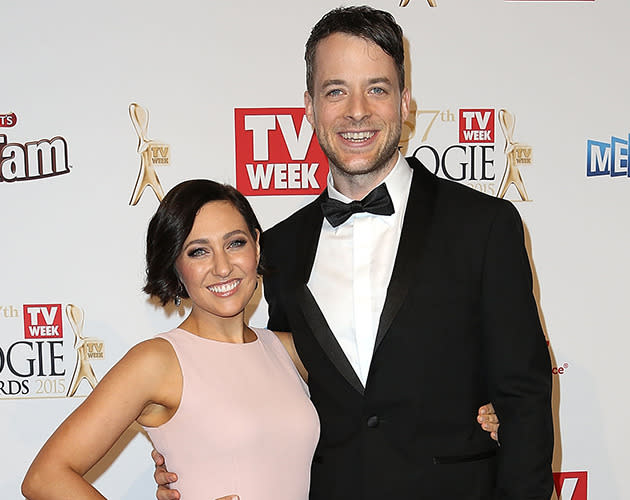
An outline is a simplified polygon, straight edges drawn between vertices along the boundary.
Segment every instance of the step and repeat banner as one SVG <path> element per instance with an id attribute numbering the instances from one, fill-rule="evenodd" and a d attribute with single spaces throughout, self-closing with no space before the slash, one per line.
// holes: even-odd
<path id="1" fill-rule="evenodd" d="M 304 116 L 304 43 L 313 24 L 327 11 L 340 5 L 338 0 L 147 1 L 94 3 L 74 1 L 5 2 L 0 8 L 3 43 L 0 84 L 0 256 L 0 433 L 3 445 L 0 486 L 4 498 L 19 499 L 24 472 L 49 435 L 132 345 L 180 323 L 186 311 L 152 303 L 141 291 L 144 275 L 144 242 L 147 224 L 164 193 L 182 180 L 205 177 L 236 185 L 249 199 L 266 229 L 308 202 L 325 186 L 328 165 Z M 419 158 L 429 170 L 487 194 L 512 200 L 523 217 L 540 312 L 553 363 L 556 445 L 554 458 L 555 498 L 566 500 L 620 500 L 630 497 L 627 370 L 630 239 L 627 220 L 630 210 L 628 33 L 630 5 L 629 1 L 375 0 L 369 4 L 392 12 L 405 31 L 412 110 L 403 131 L 402 151 Z M 149 439 L 138 426 L 132 426 L 87 476 L 106 497 L 124 499 L 154 497 Z M 266 305 L 259 293 L 248 310 L 253 326 L 266 324 Z"/>

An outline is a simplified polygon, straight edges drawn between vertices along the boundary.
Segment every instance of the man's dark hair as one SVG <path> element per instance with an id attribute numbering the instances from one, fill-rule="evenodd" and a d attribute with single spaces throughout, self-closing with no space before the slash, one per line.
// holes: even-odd
<path id="1" fill-rule="evenodd" d="M 309 94 L 313 96 L 315 54 L 318 43 L 325 38 L 334 33 L 342 33 L 363 38 L 376 44 L 393 59 L 397 70 L 400 90 L 403 90 L 405 83 L 403 33 L 401 28 L 390 13 L 365 6 L 352 6 L 337 8 L 325 14 L 313 28 L 306 44 L 305 56 L 306 66 L 306 83 Z"/>
<path id="2" fill-rule="evenodd" d="M 253 239 L 256 240 L 257 233 L 262 234 L 261 227 L 248 201 L 241 193 L 231 186 L 204 179 L 183 181 L 170 190 L 161 202 L 148 227 L 146 247 L 146 283 L 142 290 L 152 296 L 159 298 L 163 306 L 176 297 L 188 298 L 188 294 L 180 281 L 175 269 L 175 263 L 181 252 L 184 243 L 192 228 L 196 215 L 206 203 L 216 201 L 226 201 L 233 205 L 243 217 Z M 258 273 L 262 272 L 262 267 L 259 263 Z"/>

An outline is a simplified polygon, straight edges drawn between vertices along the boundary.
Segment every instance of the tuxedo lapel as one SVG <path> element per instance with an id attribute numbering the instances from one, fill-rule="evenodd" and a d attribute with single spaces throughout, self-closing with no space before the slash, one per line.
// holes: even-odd
<path id="1" fill-rule="evenodd" d="M 296 248 L 297 258 L 297 274 L 294 289 L 297 303 L 310 330 L 337 369 L 353 388 L 363 395 L 364 389 L 362 384 L 330 328 L 314 297 L 307 286 L 315 259 L 323 218 L 319 198 L 308 207 L 302 227 L 298 228 L 300 248 Z"/>
<path id="2" fill-rule="evenodd" d="M 411 284 L 416 277 L 415 269 L 422 258 L 424 243 L 432 217 L 435 199 L 436 182 L 434 178 L 414 156 L 406 159 L 414 171 L 412 182 L 396 258 L 385 301 L 379 322 L 375 344 L 374 351 L 378 348 L 404 300 Z"/>
<path id="3" fill-rule="evenodd" d="M 301 227 L 297 229 L 299 234 L 298 240 L 299 248 L 296 248 L 297 257 L 297 264 L 296 269 L 299 274 L 296 277 L 300 283 L 307 283 L 310 277 L 315 258 L 323 220 L 323 215 L 320 206 L 320 201 L 323 195 L 321 195 L 313 202 L 307 206 L 307 211 Z"/>
<path id="4" fill-rule="evenodd" d="M 314 336 L 317 340 L 326 354 L 337 369 L 353 388 L 363 395 L 365 389 L 330 328 L 318 305 L 306 284 L 304 284 L 296 290 L 296 299 L 302 310 L 305 319 Z"/>

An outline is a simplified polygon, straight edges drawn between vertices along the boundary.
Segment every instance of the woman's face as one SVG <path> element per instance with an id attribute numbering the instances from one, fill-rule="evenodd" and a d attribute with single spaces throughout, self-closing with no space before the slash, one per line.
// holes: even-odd
<path id="1" fill-rule="evenodd" d="M 196 215 L 192 228 L 183 245 L 182 250 L 175 263 L 176 270 L 193 304 L 193 312 L 205 314 L 221 318 L 231 318 L 242 313 L 253 294 L 256 287 L 257 269 L 260 252 L 258 234 L 253 238 L 242 215 L 229 201 L 214 201 L 205 204 Z"/>

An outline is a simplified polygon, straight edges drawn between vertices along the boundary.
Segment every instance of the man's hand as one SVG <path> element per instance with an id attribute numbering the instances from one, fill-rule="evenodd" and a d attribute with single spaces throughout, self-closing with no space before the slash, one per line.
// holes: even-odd
<path id="1" fill-rule="evenodd" d="M 498 429 L 500 424 L 499 419 L 496 414 L 492 403 L 489 403 L 479 408 L 478 413 L 477 420 L 480 425 L 485 431 L 489 432 L 492 439 L 498 442 Z"/>
<path id="2" fill-rule="evenodd" d="M 177 480 L 177 475 L 168 471 L 164 464 L 164 457 L 153 448 L 151 456 L 156 466 L 154 478 L 158 485 L 158 489 L 156 493 L 156 498 L 159 500 L 180 500 L 180 494 L 178 490 L 170 489 L 169 484 Z M 239 500 L 238 495 L 228 495 L 215 500 Z"/>
<path id="3" fill-rule="evenodd" d="M 171 483 L 177 480 L 177 475 L 168 471 L 163 463 L 165 463 L 164 458 L 161 454 L 154 449 L 151 454 L 151 456 L 156 466 L 154 474 L 154 479 L 158 486 L 156 497 L 159 500 L 180 500 L 180 494 L 178 490 L 168 488 Z"/>

